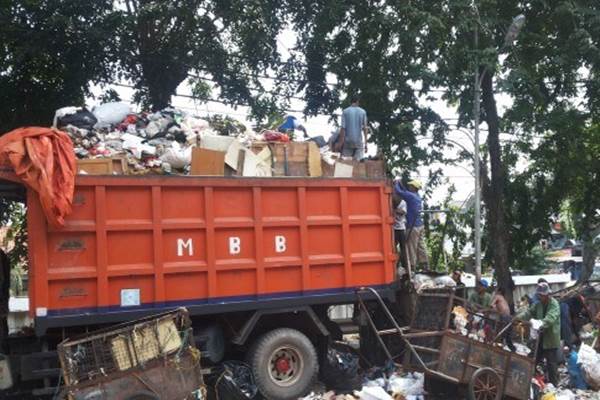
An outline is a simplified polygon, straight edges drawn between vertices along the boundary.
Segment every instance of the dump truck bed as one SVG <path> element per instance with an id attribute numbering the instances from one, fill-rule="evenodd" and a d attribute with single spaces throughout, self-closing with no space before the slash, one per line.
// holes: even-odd
<path id="1" fill-rule="evenodd" d="M 48 227 L 35 191 L 27 193 L 30 272 L 30 311 L 35 318 L 38 333 L 52 327 L 114 322 L 185 305 L 192 315 L 301 304 L 338 303 L 352 301 L 354 288 L 361 286 L 387 287 L 394 282 L 395 272 L 389 196 L 392 187 L 384 180 L 360 179 L 195 177 L 187 176 L 79 176 L 76 181 L 73 209 L 62 229 Z"/>

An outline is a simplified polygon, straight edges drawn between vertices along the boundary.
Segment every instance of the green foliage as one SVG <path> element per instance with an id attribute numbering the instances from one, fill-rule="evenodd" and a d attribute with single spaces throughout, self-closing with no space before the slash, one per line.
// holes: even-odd
<path id="1" fill-rule="evenodd" d="M 547 251 L 543 250 L 540 246 L 535 246 L 519 259 L 518 263 L 513 264 L 516 269 L 527 275 L 533 275 L 542 274 L 550 266 L 546 258 L 547 256 Z"/>
<path id="2" fill-rule="evenodd" d="M 115 34 L 118 45 L 118 51 L 115 57 L 124 76 L 132 81 L 137 90 L 135 98 L 145 106 L 160 109 L 170 104 L 171 98 L 180 84 L 190 78 L 194 94 L 206 100 L 215 88 L 219 98 L 233 105 L 251 105 L 258 116 L 262 114 L 264 109 L 272 107 L 273 100 L 267 97 L 258 75 L 262 71 L 277 70 L 279 66 L 276 37 L 281 27 L 281 8 L 271 1 L 248 0 L 218 1 L 185 0 L 171 1 L 144 0 L 123 0 L 123 10 L 118 13 L 120 24 Z M 215 87 L 204 82 L 198 76 L 213 79 Z"/>
<path id="3" fill-rule="evenodd" d="M 103 0 L 88 2 L 76 0 L 48 0 L 6 1 L 0 3 L 0 119 L 0 134 L 21 126 L 50 125 L 56 108 L 72 105 L 82 105 L 89 92 L 90 81 L 100 82 L 108 80 L 111 75 L 111 67 L 108 56 L 112 43 L 112 33 L 114 29 L 114 19 L 111 15 L 113 1 Z"/>
<path id="4" fill-rule="evenodd" d="M 28 253 L 27 246 L 27 237 L 28 239 L 27 229 L 26 210 L 23 204 L 0 197 L 0 225 L 8 228 L 4 243 L 1 243 L 2 249 L 5 250 L 10 262 L 11 267 L 27 268 L 27 257 Z"/>
<path id="5" fill-rule="evenodd" d="M 437 82 L 429 64 L 435 62 L 437 44 L 429 38 L 428 32 L 439 28 L 439 10 L 425 11 L 419 8 L 420 2 L 388 2 L 377 6 L 367 1 L 285 1 L 291 16 L 291 26 L 298 34 L 298 40 L 293 50 L 296 60 L 290 76 L 301 82 L 296 90 L 302 91 L 307 101 L 306 112 L 311 115 L 319 113 L 332 114 L 337 108 L 349 105 L 350 95 L 359 94 L 362 106 L 366 109 L 373 133 L 370 140 L 375 142 L 386 158 L 390 168 L 415 169 L 418 165 L 442 158 L 441 150 L 448 126 L 432 109 L 422 104 L 414 87 L 416 81 L 424 94 Z M 419 140 L 426 137 L 431 140 L 431 146 L 425 147 L 419 145 Z M 335 85 L 329 82 L 331 75 L 337 79 Z"/>
<path id="6" fill-rule="evenodd" d="M 433 206 L 429 208 L 432 210 L 441 210 L 440 213 L 434 213 L 432 218 L 429 218 L 427 237 L 426 242 L 430 257 L 430 267 L 435 270 L 440 271 L 451 271 L 464 268 L 461 259 L 462 252 L 468 240 L 471 239 L 470 234 L 472 222 L 472 210 L 466 210 L 461 207 L 452 204 L 453 195 L 457 192 L 455 186 L 451 185 L 445 198 L 440 206 Z M 452 245 L 450 251 L 446 248 L 448 244 Z"/>

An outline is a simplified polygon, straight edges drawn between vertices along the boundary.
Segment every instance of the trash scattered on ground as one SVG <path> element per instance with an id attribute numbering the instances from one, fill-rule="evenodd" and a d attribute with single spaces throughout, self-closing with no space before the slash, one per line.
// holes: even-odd
<path id="1" fill-rule="evenodd" d="M 250 176 L 311 176 L 384 177 L 385 173 L 384 163 L 380 159 L 355 161 L 331 152 L 324 140 L 291 141 L 289 134 L 268 130 L 254 132 L 238 121 L 218 116 L 202 119 L 178 109 L 169 107 L 157 112 L 133 112 L 129 103 L 111 102 L 98 105 L 90 111 L 81 107 L 65 107 L 56 111 L 53 126 L 67 132 L 72 140 L 76 157 L 81 160 L 109 159 L 125 163 L 125 168 L 112 169 L 108 164 L 78 165 L 78 172 L 86 174 L 156 174 Z M 204 152 L 194 152 L 194 148 L 202 148 Z"/>
<path id="2" fill-rule="evenodd" d="M 258 391 L 251 368 L 243 362 L 231 360 L 223 363 L 212 369 L 211 373 L 205 376 L 205 380 L 208 391 L 208 399 L 223 400 L 221 399 L 236 400 L 246 400 L 256 398 Z"/>
<path id="3" fill-rule="evenodd" d="M 328 388 L 333 390 L 338 393 L 350 393 L 361 388 L 362 384 L 362 379 L 359 375 L 359 357 L 350 350 L 341 348 L 329 347 L 325 361 L 322 366 L 322 379 Z"/>
<path id="4" fill-rule="evenodd" d="M 364 372 L 364 380 L 361 387 L 358 390 L 354 390 L 352 394 L 346 393 L 341 393 L 328 387 L 329 390 L 322 393 L 312 393 L 299 400 L 423 400 L 425 392 L 424 387 L 424 375 L 421 373 L 411 373 L 403 374 L 394 370 L 390 365 L 390 368 L 374 368 Z"/>

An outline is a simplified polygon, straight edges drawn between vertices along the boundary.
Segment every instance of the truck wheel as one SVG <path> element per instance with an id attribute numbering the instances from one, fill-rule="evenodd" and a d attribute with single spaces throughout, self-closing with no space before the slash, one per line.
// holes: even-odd
<path id="1" fill-rule="evenodd" d="M 280 328 L 269 332 L 260 337 L 252 346 L 248 354 L 248 361 L 253 371 L 258 389 L 264 397 L 270 400 L 291 400 L 299 398 L 309 392 L 318 374 L 318 360 L 316 350 L 308 338 L 297 330 L 286 328 Z"/>

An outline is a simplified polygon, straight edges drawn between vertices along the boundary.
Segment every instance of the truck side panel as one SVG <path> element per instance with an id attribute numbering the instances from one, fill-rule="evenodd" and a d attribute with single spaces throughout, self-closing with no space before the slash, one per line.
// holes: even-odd
<path id="1" fill-rule="evenodd" d="M 33 291 L 30 310 L 38 318 L 83 315 L 150 308 L 265 300 L 270 298 L 303 297 L 327 293 L 345 293 L 360 285 L 379 286 L 392 283 L 395 275 L 389 200 L 390 187 L 383 181 L 340 179 L 315 179 L 293 178 L 245 179 L 194 177 L 170 177 L 78 176 L 72 213 L 62 229 L 53 229 L 47 226 L 35 194 L 29 194 L 30 280 Z"/>

